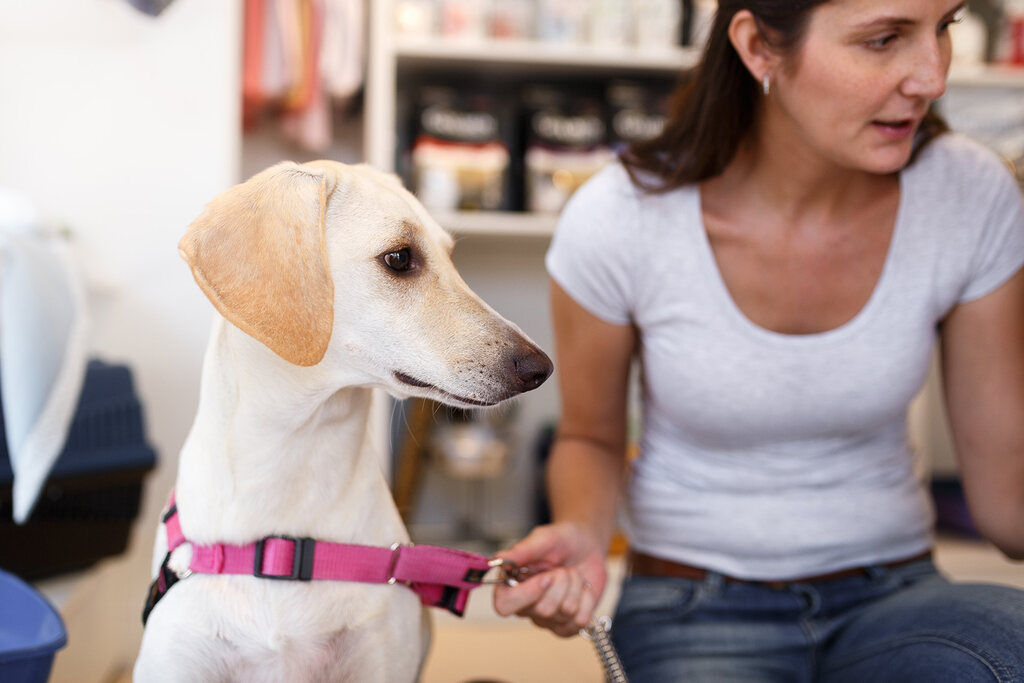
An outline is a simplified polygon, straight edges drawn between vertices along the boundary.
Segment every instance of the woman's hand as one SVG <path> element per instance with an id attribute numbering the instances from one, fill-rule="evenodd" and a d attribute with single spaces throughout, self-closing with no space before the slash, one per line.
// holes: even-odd
<path id="1" fill-rule="evenodd" d="M 552 281 L 552 319 L 555 327 L 561 401 L 560 421 L 557 435 L 546 466 L 547 490 L 554 523 L 536 528 L 528 536 L 497 556 L 528 570 L 517 586 L 498 586 L 494 593 L 494 609 L 504 617 L 513 614 L 528 617 L 536 624 L 564 637 L 574 635 L 589 622 L 607 582 L 605 557 L 615 525 L 626 460 L 626 424 L 628 383 L 632 359 L 637 345 L 637 334 L 632 325 L 617 325 L 601 320 L 582 307 Z"/>
<path id="2" fill-rule="evenodd" d="M 607 579 L 602 545 L 580 525 L 564 522 L 535 528 L 528 536 L 507 550 L 500 552 L 498 556 L 528 570 L 528 574 L 515 586 L 498 586 L 494 593 L 494 608 L 502 616 L 516 615 L 528 617 L 537 625 L 564 637 L 573 636 L 590 621 Z"/>

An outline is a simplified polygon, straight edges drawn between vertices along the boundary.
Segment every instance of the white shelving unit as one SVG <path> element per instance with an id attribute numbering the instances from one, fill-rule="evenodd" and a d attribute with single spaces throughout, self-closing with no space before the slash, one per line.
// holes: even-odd
<path id="1" fill-rule="evenodd" d="M 1016 88 L 1024 87 L 1024 67 L 996 65 L 958 65 L 954 64 L 951 68 L 947 82 L 951 86 L 1005 87 Z"/>
<path id="2" fill-rule="evenodd" d="M 690 48 L 643 49 L 632 47 L 609 47 L 586 44 L 568 46 L 524 40 L 451 40 L 438 37 L 410 37 L 394 34 L 393 5 L 391 0 L 373 0 L 370 15 L 370 53 L 364 115 L 366 160 L 381 169 L 394 170 L 399 73 L 408 70 L 423 72 L 469 69 L 492 75 L 549 77 L 596 76 L 602 77 L 661 76 L 670 78 L 684 69 L 696 64 L 699 52 Z M 552 233 L 557 217 L 517 212 L 469 212 L 438 215 L 439 221 L 454 233 L 465 235 L 544 237 Z"/>
<path id="3" fill-rule="evenodd" d="M 692 48 L 648 49 L 583 44 L 570 46 L 522 40 L 455 40 L 438 37 L 409 37 L 394 34 L 393 0 L 375 0 L 370 5 L 370 53 L 364 116 L 364 155 L 369 162 L 383 169 L 394 170 L 397 120 L 397 100 L 400 72 L 410 70 L 425 73 L 455 69 L 472 70 L 497 76 L 526 75 L 540 78 L 582 75 L 603 77 L 658 76 L 670 77 L 697 63 L 700 51 Z M 555 217 L 514 212 L 481 212 L 477 213 L 454 213 L 438 216 L 443 225 L 459 235 L 517 236 L 536 237 L 549 236 L 554 229 Z M 953 65 L 949 79 L 950 86 L 1024 87 L 1024 68 Z"/>
<path id="4" fill-rule="evenodd" d="M 398 59 L 405 62 L 438 65 L 455 62 L 472 62 L 492 68 L 525 68 L 536 72 L 582 70 L 592 72 L 598 70 L 661 72 L 671 74 L 694 64 L 699 52 L 689 48 L 678 48 L 649 50 L 617 46 L 609 47 L 587 44 L 569 46 L 526 40 L 448 41 L 432 37 L 398 39 L 393 46 Z"/>
<path id="5" fill-rule="evenodd" d="M 493 236 L 506 237 L 549 237 L 553 234 L 558 217 L 553 214 L 546 214 L 521 212 L 482 211 L 480 212 L 435 212 L 434 215 L 440 224 L 457 235 Z"/>

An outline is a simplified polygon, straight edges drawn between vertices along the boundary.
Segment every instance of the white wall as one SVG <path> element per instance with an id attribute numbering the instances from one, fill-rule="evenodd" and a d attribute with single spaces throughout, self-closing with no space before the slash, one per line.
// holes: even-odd
<path id="1" fill-rule="evenodd" d="M 144 408 L 149 438 L 158 452 L 159 468 L 148 480 L 143 515 L 128 556 L 102 566 L 76 583 L 60 606 L 69 628 L 69 644 L 58 656 L 52 681 L 98 682 L 106 679 L 114 667 L 131 663 L 141 632 L 140 611 L 146 585 L 153 523 L 175 470 L 177 454 L 194 414 L 200 364 L 212 311 L 177 254 L 176 241 L 209 199 L 238 180 L 240 137 L 239 86 L 241 9 L 240 0 L 175 0 L 159 18 L 148 17 L 121 0 L 0 0 L 0 183 L 28 195 L 46 219 L 68 225 L 90 282 L 91 346 L 94 356 L 131 365 Z"/>

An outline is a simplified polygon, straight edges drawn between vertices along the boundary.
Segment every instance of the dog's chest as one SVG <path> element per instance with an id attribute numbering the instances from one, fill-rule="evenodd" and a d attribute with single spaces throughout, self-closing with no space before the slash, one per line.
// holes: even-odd
<path id="1" fill-rule="evenodd" d="M 196 608 L 201 608 L 210 619 L 203 630 L 215 637 L 205 640 L 204 648 L 209 647 L 233 680 L 252 682 L 312 681 L 411 682 L 416 678 L 427 642 L 425 615 L 416 595 L 402 586 L 317 582 L 285 583 L 247 577 L 191 577 L 181 583 L 211 579 L 210 584 L 184 598 Z"/>

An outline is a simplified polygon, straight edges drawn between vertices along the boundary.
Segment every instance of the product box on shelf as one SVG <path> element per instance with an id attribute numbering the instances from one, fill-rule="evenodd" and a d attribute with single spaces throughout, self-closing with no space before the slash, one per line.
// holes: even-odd
<path id="1" fill-rule="evenodd" d="M 560 212 L 574 191 L 630 145 L 656 136 L 664 125 L 678 77 L 602 79 L 499 80 L 486 86 L 459 73 L 406 89 L 399 98 L 399 120 L 407 123 L 398 127 L 396 168 L 427 208 L 436 211 L 521 211 L 551 215 Z"/>
<path id="2" fill-rule="evenodd" d="M 433 210 L 507 210 L 512 208 L 509 188 L 510 144 L 512 128 L 500 96 L 481 90 L 458 89 L 453 86 L 426 86 L 419 90 L 414 116 L 411 156 L 411 185 L 415 193 L 427 208 Z"/>
<path id="3" fill-rule="evenodd" d="M 539 213 L 558 213 L 576 189 L 611 160 L 613 154 L 609 146 L 602 97 L 554 85 L 537 85 L 523 88 L 522 105 L 524 153 L 524 198 L 526 210 Z"/>
<path id="4" fill-rule="evenodd" d="M 606 95 L 609 145 L 618 154 L 630 145 L 656 137 L 663 130 L 668 114 L 672 88 L 670 84 L 653 84 L 639 81 L 617 80 L 608 84 Z"/>

